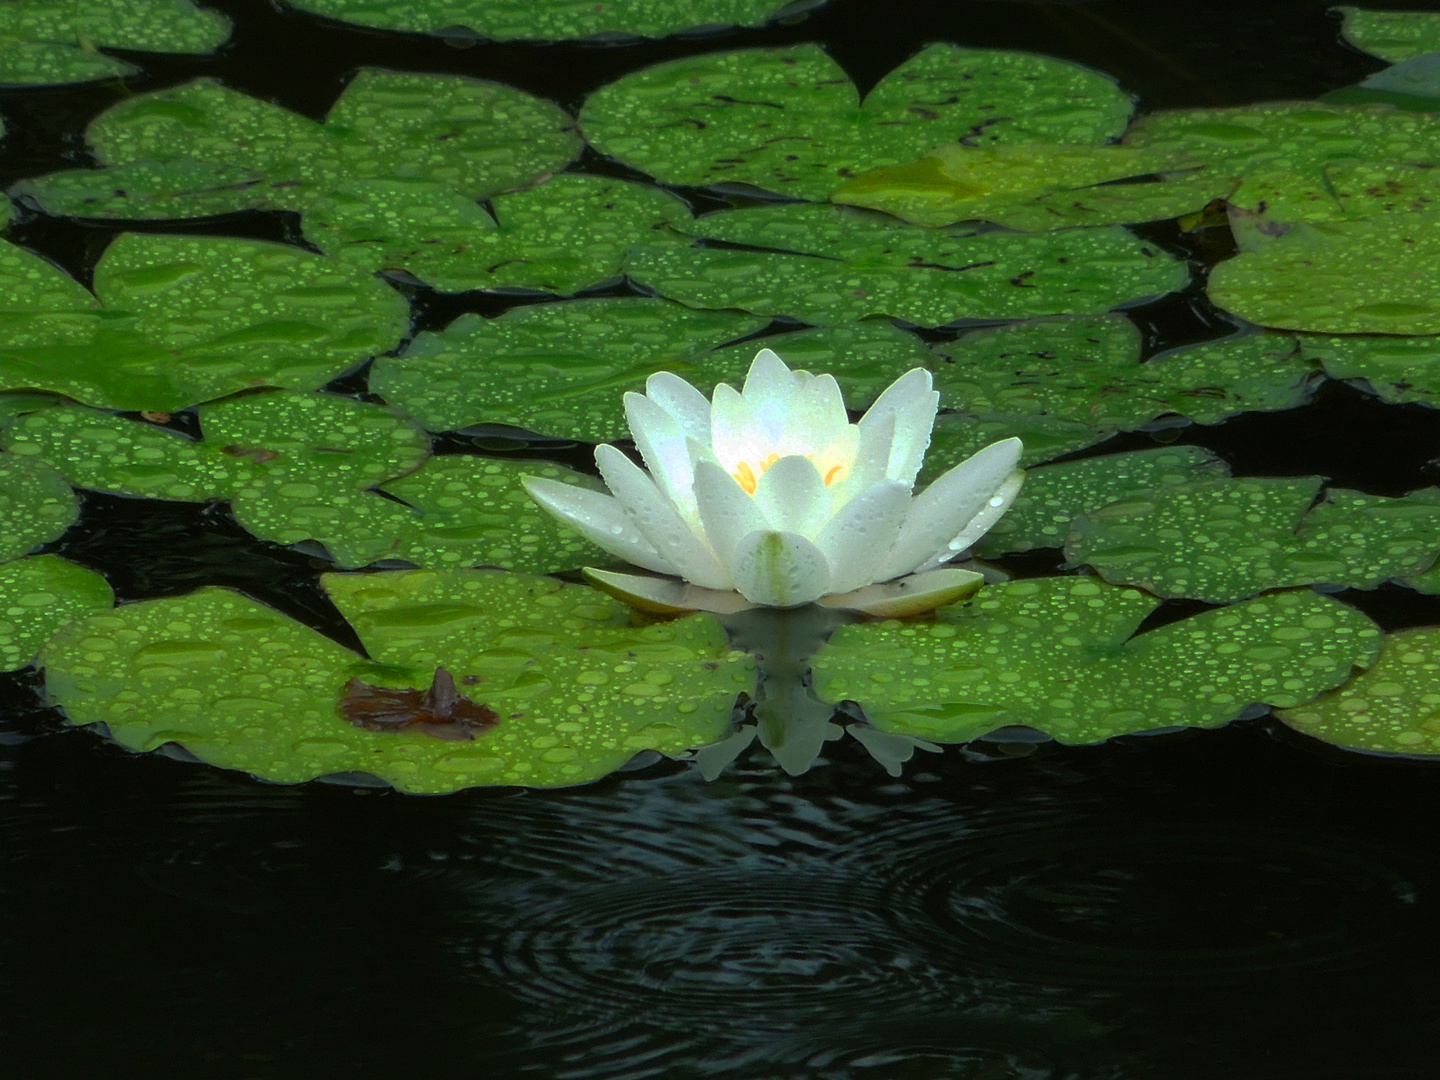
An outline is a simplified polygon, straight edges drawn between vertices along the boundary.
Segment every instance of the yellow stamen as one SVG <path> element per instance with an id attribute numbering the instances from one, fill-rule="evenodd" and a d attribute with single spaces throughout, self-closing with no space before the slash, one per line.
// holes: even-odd
<path id="1" fill-rule="evenodd" d="M 843 471 L 844 465 L 835 465 L 827 472 L 824 478 L 824 483 L 827 487 L 831 485 L 837 477 L 837 475 Z"/>
<path id="2" fill-rule="evenodd" d="M 754 495 L 757 487 L 757 480 L 749 464 L 741 461 L 733 474 L 747 494 Z"/>

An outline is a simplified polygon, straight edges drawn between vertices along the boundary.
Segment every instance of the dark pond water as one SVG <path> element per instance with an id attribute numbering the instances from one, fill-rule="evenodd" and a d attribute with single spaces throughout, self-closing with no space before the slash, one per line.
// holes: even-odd
<path id="1" fill-rule="evenodd" d="M 1120 740 L 1090 749 L 989 743 L 926 756 L 893 781 L 846 740 L 805 777 L 785 778 L 758 749 L 715 784 L 668 763 L 567 792 L 474 791 L 434 800 L 317 783 L 288 789 L 156 755 L 138 758 L 60 722 L 41 702 L 34 672 L 4 678 L 0 738 L 0 1070 L 17 1080 L 138 1075 L 236 1080 L 348 1075 L 974 1080 L 1426 1079 L 1436 1075 L 1440 955 L 1440 767 L 1322 749 L 1264 717 L 1216 731 Z M 626 71 L 677 55 L 756 43 L 822 42 L 864 88 L 929 40 L 1032 49 L 1114 72 L 1146 109 L 1320 95 L 1383 66 L 1340 45 L 1324 2 L 1119 0 L 1065 4 L 837 0 L 798 26 L 622 47 L 474 46 L 375 34 L 276 12 L 261 0 L 224 0 L 238 30 L 220 57 L 150 60 L 131 89 L 153 89 L 205 73 L 318 118 L 358 64 L 483 75 L 577 107 L 586 93 Z M 218 508 L 87 496 L 81 524 L 53 549 L 105 572 L 125 600 L 233 584 L 320 626 L 329 618 L 311 559 L 254 542 Z M 1345 486 L 1391 495 L 1434 481 L 1426 464 L 1440 453 L 1440 412 L 1391 406 L 1334 383 L 1304 409 L 1167 434 L 1216 448 L 1241 474 L 1327 474 Z M 0 182 L 84 162 L 82 126 L 123 92 L 108 85 L 0 94 L 11 135 L 0 154 Z M 19 238 L 83 275 L 113 234 L 96 226 L 33 217 Z M 1190 294 L 1141 312 L 1153 349 L 1223 333 L 1216 315 Z M 1388 588 L 1349 598 L 1390 628 L 1440 623 L 1437 602 Z M 294 219 L 254 214 L 184 229 L 294 239 Z M 496 302 L 420 296 L 417 311 L 428 326 Z M 1054 558 L 1015 560 L 1016 572 L 1051 572 Z"/>

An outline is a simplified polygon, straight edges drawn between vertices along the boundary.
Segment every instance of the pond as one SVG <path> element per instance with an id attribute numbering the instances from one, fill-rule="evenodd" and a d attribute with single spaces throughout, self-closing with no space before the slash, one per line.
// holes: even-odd
<path id="1" fill-rule="evenodd" d="M 459 25 L 486 3 L 85 0 L 55 26 L 0 0 L 0 183 L 12 199 L 0 262 L 0 588 L 0 817 L 0 1053 L 16 1080 L 141 1073 L 263 1080 L 331 1073 L 762 1080 L 1107 1080 L 1433 1076 L 1440 868 L 1429 826 L 1440 812 L 1431 637 L 1404 633 L 1440 625 L 1437 387 L 1440 306 L 1429 172 L 1440 160 L 1440 80 L 1410 21 L 1368 25 L 1309 0 L 1179 6 L 1159 0 L 832 0 L 828 3 L 491 4 L 490 40 Z M 993 440 L 1023 438 L 1028 488 L 979 549 L 990 585 L 937 616 L 848 622 L 815 657 L 776 653 L 778 638 L 819 630 L 754 616 L 632 617 L 577 572 L 600 552 L 533 511 L 519 473 L 597 489 L 594 444 L 625 436 L 621 394 L 664 365 L 703 387 L 741 379 L 760 340 L 801 366 L 833 370 L 855 411 L 917 363 L 933 369 L 943 407 L 921 483 Z M 770 715 L 810 736 L 734 727 L 734 703 L 762 695 L 747 648 L 770 666 Z M 974 82 L 989 103 L 956 131 L 942 87 Z M 1279 101 L 1312 103 L 1275 112 L 1178 114 Z M 504 678 L 513 713 L 478 701 Z M 611 34 L 606 9 L 653 36 Z M 728 738 L 703 771 L 688 751 Z"/>

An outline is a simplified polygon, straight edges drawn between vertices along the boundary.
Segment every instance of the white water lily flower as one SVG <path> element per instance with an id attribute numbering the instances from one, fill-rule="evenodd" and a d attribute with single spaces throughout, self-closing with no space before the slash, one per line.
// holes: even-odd
<path id="1" fill-rule="evenodd" d="M 538 503 L 599 547 L 633 564 L 680 580 L 587 569 L 593 583 L 638 607 L 661 611 L 700 609 L 727 612 L 758 606 L 791 607 L 812 602 L 882 615 L 914 614 L 957 599 L 979 588 L 979 574 L 941 566 L 970 547 L 1005 513 L 1020 488 L 1020 440 L 1012 438 L 990 445 L 946 473 L 916 497 L 911 491 L 929 441 L 939 399 L 926 369 L 912 369 L 889 386 L 857 424 L 851 424 L 835 378 L 791 369 L 769 348 L 757 353 L 740 393 L 722 383 L 711 401 L 674 373 L 659 372 L 649 378 L 645 393 L 624 395 L 629 426 L 648 473 L 610 444 L 597 447 L 596 461 L 613 497 L 546 479 L 528 478 L 524 485 Z"/>

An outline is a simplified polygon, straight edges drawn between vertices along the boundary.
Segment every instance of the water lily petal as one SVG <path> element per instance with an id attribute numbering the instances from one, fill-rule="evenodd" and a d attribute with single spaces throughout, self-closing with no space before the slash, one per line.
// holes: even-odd
<path id="1" fill-rule="evenodd" d="M 791 412 L 800 389 L 796 375 L 773 350 L 766 348 L 757 353 L 747 374 L 741 393 L 770 441 L 775 441 L 785 433 Z"/>
<path id="2" fill-rule="evenodd" d="M 888 413 L 894 413 L 896 426 L 887 473 L 890 479 L 913 485 L 929 443 L 939 401 L 939 393 L 933 390 L 931 373 L 923 368 L 915 368 L 900 377 L 884 391 L 859 422 L 862 431 Z"/>
<path id="3" fill-rule="evenodd" d="M 887 479 L 892 446 L 895 434 L 897 418 L 895 413 L 888 411 L 869 423 L 863 421 L 852 429 L 857 433 L 857 445 L 850 469 L 835 482 L 839 489 L 836 493 L 837 505 Z"/>
<path id="4" fill-rule="evenodd" d="M 913 501 L 900 533 L 878 576 L 881 581 L 909 573 L 942 551 L 997 493 L 1016 466 L 1022 449 L 1020 439 L 1010 438 L 990 445 L 941 476 Z"/>
<path id="5" fill-rule="evenodd" d="M 720 384 L 715 389 L 711 412 L 711 430 L 709 440 L 715 457 L 727 470 L 735 468 L 738 462 L 759 463 L 769 452 L 770 441 L 762 429 L 754 409 L 749 401 L 727 384 Z"/>
<path id="6" fill-rule="evenodd" d="M 791 395 L 787 425 L 783 440 L 784 450 L 793 453 L 809 453 L 830 443 L 851 427 L 848 414 L 838 382 L 830 375 L 811 376 L 806 373 L 796 372 L 797 384 Z"/>
<path id="7" fill-rule="evenodd" d="M 706 589 L 672 577 L 648 577 L 586 567 L 583 571 L 585 578 L 606 593 L 639 610 L 660 614 L 677 614 L 689 611 L 702 610 L 722 614 L 729 614 L 751 609 L 756 606 L 743 598 L 737 591 Z"/>
<path id="8" fill-rule="evenodd" d="M 856 611 L 882 618 L 896 618 L 926 613 L 938 607 L 957 602 L 977 592 L 984 582 L 983 575 L 958 568 L 945 568 L 867 586 L 847 593 L 822 597 L 817 603 L 823 607 Z"/>
<path id="9" fill-rule="evenodd" d="M 717 556 L 727 568 L 733 565 L 734 554 L 739 541 L 751 533 L 772 528 L 754 500 L 724 468 L 713 462 L 700 462 L 696 464 L 694 488 L 699 512 L 706 536 Z"/>
<path id="10" fill-rule="evenodd" d="M 618 500 L 608 495 L 545 478 L 526 477 L 521 480 L 526 490 L 537 503 L 597 546 L 632 564 L 662 573 L 673 574 L 678 572 L 640 531 Z"/>
<path id="11" fill-rule="evenodd" d="M 730 575 L 703 540 L 695 533 L 676 508 L 660 491 L 649 475 L 613 446 L 602 444 L 596 448 L 595 456 L 603 478 L 643 534 L 682 577 L 698 585 L 710 588 L 727 589 L 732 585 Z"/>
<path id="12" fill-rule="evenodd" d="M 699 521 L 693 490 L 693 467 L 687 437 L 683 427 L 671 414 L 646 396 L 631 392 L 624 395 L 627 419 L 633 438 L 656 484 L 693 528 Z"/>
<path id="13" fill-rule="evenodd" d="M 736 547 L 733 568 L 736 589 L 749 601 L 767 606 L 788 607 L 815 601 L 827 591 L 830 573 L 824 555 L 813 542 L 795 533 L 768 530 L 754 532 L 742 539 Z"/>
<path id="14" fill-rule="evenodd" d="M 688 437 L 709 442 L 711 435 L 710 402 L 701 392 L 685 380 L 669 372 L 661 371 L 651 375 L 646 382 L 646 395 L 675 419 Z"/>
<path id="15" fill-rule="evenodd" d="M 895 481 L 882 480 L 846 503 L 824 527 L 814 541 L 824 554 L 831 568 L 830 588 L 837 592 L 853 590 L 875 581 L 890 549 L 898 536 L 911 501 L 909 486 Z"/>
<path id="16" fill-rule="evenodd" d="M 815 464 L 808 457 L 792 455 L 781 458 L 761 475 L 752 499 L 772 528 L 785 532 L 794 532 L 811 538 L 832 514 L 830 494 Z"/>
<path id="17" fill-rule="evenodd" d="M 947 545 L 919 567 L 917 573 L 928 571 L 957 556 L 980 540 L 1000 519 L 1007 511 L 1022 487 L 1025 475 L 1023 470 L 1015 470 L 1009 475 L 1001 486 L 976 515 Z"/>

